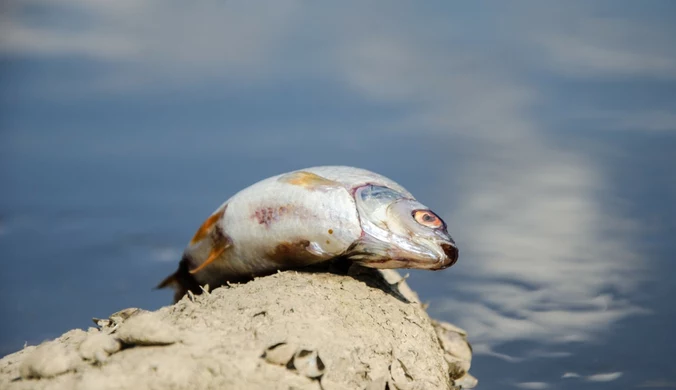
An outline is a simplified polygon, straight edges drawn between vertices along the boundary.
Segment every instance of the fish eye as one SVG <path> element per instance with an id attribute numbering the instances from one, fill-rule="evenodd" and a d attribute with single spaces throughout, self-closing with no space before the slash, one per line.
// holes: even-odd
<path id="1" fill-rule="evenodd" d="M 443 227 L 444 223 L 436 214 L 429 210 L 416 210 L 411 213 L 416 222 L 424 226 L 434 229 Z"/>

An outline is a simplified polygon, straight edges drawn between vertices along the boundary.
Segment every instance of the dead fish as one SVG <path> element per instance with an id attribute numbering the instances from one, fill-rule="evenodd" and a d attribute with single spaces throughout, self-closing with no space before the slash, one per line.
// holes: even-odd
<path id="1" fill-rule="evenodd" d="M 244 280 L 282 270 L 302 267 L 338 258 L 345 258 L 366 267 L 386 269 L 405 268 L 440 270 L 452 265 L 458 260 L 458 248 L 447 231 L 447 225 L 438 215 L 416 200 L 412 194 L 399 184 L 381 175 L 362 169 L 344 166 L 324 166 L 304 169 L 267 178 L 242 190 L 223 203 L 199 228 L 184 251 L 178 270 L 159 284 L 158 288 L 171 287 L 175 289 L 175 300 L 179 299 L 188 291 L 198 294 L 202 285 L 209 284 L 213 288 L 229 282 Z"/>

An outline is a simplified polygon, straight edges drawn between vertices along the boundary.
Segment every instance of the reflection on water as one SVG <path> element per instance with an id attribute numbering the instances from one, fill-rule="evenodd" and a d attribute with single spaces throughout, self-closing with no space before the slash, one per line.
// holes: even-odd
<path id="1" fill-rule="evenodd" d="M 645 312 L 625 298 L 639 285 L 645 262 L 631 247 L 632 226 L 605 210 L 600 200 L 595 198 L 595 192 L 606 186 L 592 164 L 586 164 L 574 154 L 557 152 L 535 143 L 506 145 L 494 154 L 472 164 L 472 171 L 462 178 L 462 186 L 469 189 L 458 203 L 454 223 L 459 229 L 459 237 L 475 260 L 463 272 L 462 290 L 467 296 L 466 300 L 450 299 L 442 303 L 441 311 L 473 313 L 458 320 L 472 330 L 477 350 L 493 353 L 493 346 L 512 340 L 535 340 L 548 343 L 590 340 L 614 322 L 630 315 Z"/>
<path id="2" fill-rule="evenodd" d="M 472 368 L 483 388 L 561 389 L 566 388 L 676 388 L 676 379 L 668 359 L 676 352 L 671 333 L 676 317 L 672 303 L 676 184 L 672 170 L 676 163 L 673 111 L 676 69 L 671 3 L 652 3 L 650 9 L 633 4 L 560 4 L 555 7 L 450 5 L 419 7 L 354 3 L 351 8 L 272 2 L 264 14 L 248 3 L 171 4 L 160 7 L 138 2 L 91 3 L 66 0 L 56 3 L 33 1 L 2 14 L 0 120 L 0 233 L 2 314 L 0 353 L 12 352 L 25 342 L 34 343 L 128 306 L 155 308 L 170 302 L 169 293 L 151 290 L 175 266 L 184 245 L 204 217 L 235 191 L 269 175 L 314 165 L 345 164 L 370 169 L 395 179 L 443 216 L 460 248 L 460 262 L 442 273 L 412 272 L 411 284 L 431 303 L 430 312 L 468 329 L 476 356 Z M 177 23 L 195 28 L 177 31 Z"/>

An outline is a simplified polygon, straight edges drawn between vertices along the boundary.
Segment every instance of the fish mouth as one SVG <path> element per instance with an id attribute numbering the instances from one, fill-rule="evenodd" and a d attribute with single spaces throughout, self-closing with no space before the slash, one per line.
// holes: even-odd
<path id="1" fill-rule="evenodd" d="M 378 239 L 369 235 L 365 235 L 348 249 L 344 256 L 366 267 L 384 269 L 413 269 L 442 270 L 451 266 L 457 262 L 459 254 L 458 248 L 450 237 L 446 235 L 442 236 L 435 240 L 416 243 L 401 239 L 395 244 Z"/>
<path id="2" fill-rule="evenodd" d="M 454 245 L 447 243 L 441 243 L 440 245 L 446 257 L 442 263 L 441 269 L 447 268 L 453 265 L 457 262 L 459 256 L 459 252 L 458 248 Z"/>
<path id="3" fill-rule="evenodd" d="M 459 250 L 452 240 L 437 243 L 438 247 L 443 251 L 443 255 L 437 248 L 432 258 L 417 259 L 415 258 L 402 259 L 403 261 L 407 261 L 410 265 L 406 268 L 415 268 L 431 270 L 433 271 L 442 270 L 452 266 L 456 263 L 459 257 Z"/>
<path id="4" fill-rule="evenodd" d="M 452 244 L 446 243 L 440 243 L 439 246 L 444 253 L 437 252 L 435 255 L 428 254 L 428 256 L 420 257 L 414 255 L 388 252 L 386 255 L 374 253 L 364 253 L 354 254 L 348 257 L 356 261 L 363 266 L 372 268 L 389 269 L 406 269 L 422 269 L 434 271 L 445 269 L 453 265 L 457 262 L 459 254 L 457 247 Z"/>

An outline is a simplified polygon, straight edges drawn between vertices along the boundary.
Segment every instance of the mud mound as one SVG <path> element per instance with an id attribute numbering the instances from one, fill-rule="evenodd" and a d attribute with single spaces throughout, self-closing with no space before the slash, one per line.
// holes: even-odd
<path id="1" fill-rule="evenodd" d="M 57 339 L 23 349 L 0 360 L 0 388 L 5 389 L 274 389 L 448 389 L 473 386 L 477 381 L 467 373 L 472 354 L 463 331 L 451 325 L 431 320 L 416 296 L 395 271 L 348 276 L 325 273 L 283 272 L 247 283 L 219 288 L 210 293 L 186 296 L 178 303 L 152 312 L 136 309 L 126 309 L 97 322 L 98 327 L 69 331 Z"/>

